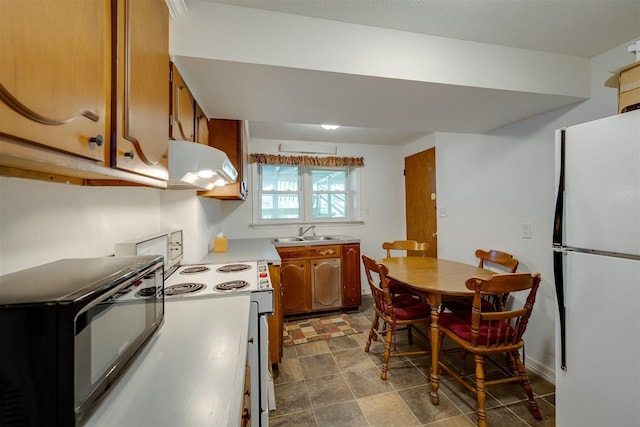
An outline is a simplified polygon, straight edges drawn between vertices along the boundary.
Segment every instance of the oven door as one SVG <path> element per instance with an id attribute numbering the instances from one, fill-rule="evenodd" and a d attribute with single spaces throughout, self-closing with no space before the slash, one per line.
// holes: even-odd
<path id="1" fill-rule="evenodd" d="M 269 404 L 269 356 L 268 325 L 267 316 L 260 313 L 258 302 L 252 300 L 250 304 L 248 356 L 250 369 L 251 395 L 251 425 L 260 426 L 268 426 Z"/>
<path id="2" fill-rule="evenodd" d="M 164 313 L 163 294 L 163 263 L 159 263 L 143 271 L 138 275 L 116 286 L 100 299 L 83 308 L 75 317 L 74 361 L 75 379 L 74 402 L 77 419 L 81 419 L 84 413 L 111 384 L 162 322 Z M 146 296 L 135 295 L 141 289 L 155 286 L 156 292 Z"/>

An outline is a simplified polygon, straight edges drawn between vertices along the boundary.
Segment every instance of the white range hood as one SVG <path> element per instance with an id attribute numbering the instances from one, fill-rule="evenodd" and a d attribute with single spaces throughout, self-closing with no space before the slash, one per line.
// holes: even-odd
<path id="1" fill-rule="evenodd" d="M 186 141 L 169 140 L 169 174 L 168 189 L 189 189 L 210 190 L 217 186 L 222 186 L 237 181 L 237 172 L 225 153 L 220 150 L 207 145 Z"/>

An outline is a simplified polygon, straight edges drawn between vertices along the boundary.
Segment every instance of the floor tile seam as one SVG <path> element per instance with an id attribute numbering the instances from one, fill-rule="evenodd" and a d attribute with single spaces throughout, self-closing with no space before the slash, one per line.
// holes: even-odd
<path id="1" fill-rule="evenodd" d="M 396 394 L 400 400 L 405 406 L 416 420 L 418 425 L 422 424 L 418 418 L 413 411 L 396 390 L 392 390 L 388 392 L 384 392 L 368 396 L 365 396 L 360 398 L 356 398 L 356 401 L 368 424 L 371 425 L 371 423 L 366 417 L 365 413 L 362 408 L 360 404 L 360 400 L 362 400 L 373 397 L 373 396 L 378 397 L 389 394 Z"/>
<path id="2" fill-rule="evenodd" d="M 337 374 L 339 374 L 342 379 L 347 386 L 350 392 L 353 399 L 353 400 L 357 400 L 354 392 L 346 378 L 344 376 L 342 372 L 338 372 Z M 309 391 L 309 387 L 308 387 L 306 379 L 304 380 L 305 384 L 305 387 L 312 407 L 316 407 L 311 400 L 311 397 Z M 341 402 L 335 402 L 327 404 L 321 405 L 317 405 L 317 407 L 327 406 L 332 404 L 345 402 L 345 401 Z M 330 375 L 337 375 L 335 374 L 327 374 Z M 352 400 L 347 400 L 346 402 L 351 401 Z M 316 377 L 314 378 L 318 378 L 320 377 Z"/>
<path id="3" fill-rule="evenodd" d="M 371 426 L 371 423 L 367 419 L 361 407 L 358 404 L 358 408 L 360 411 L 368 426 Z M 318 420 L 316 413 L 316 407 L 311 407 L 313 413 L 315 422 L 316 422 L 316 426 L 319 425 Z M 318 408 L 318 409 L 322 408 L 326 408 L 328 406 L 339 404 L 345 402 L 334 402 L 336 403 L 329 404 L 319 407 Z"/>
<path id="4" fill-rule="evenodd" d="M 531 424 L 521 417 L 507 406 L 508 405 L 504 405 L 504 408 L 512 414 L 518 419 L 524 423 L 524 425 L 529 426 L 531 426 Z M 517 403 L 519 402 L 515 402 L 513 403 Z"/>

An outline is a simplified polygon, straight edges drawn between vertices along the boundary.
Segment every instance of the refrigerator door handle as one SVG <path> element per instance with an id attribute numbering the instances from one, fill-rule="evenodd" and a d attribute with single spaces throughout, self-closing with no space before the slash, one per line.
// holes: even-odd
<path id="1" fill-rule="evenodd" d="M 561 369 L 566 371 L 566 323 L 564 299 L 564 252 L 562 247 L 563 243 L 563 224 L 564 204 L 565 178 L 565 155 L 566 129 L 561 129 L 559 177 L 558 187 L 554 218 L 553 243 L 554 250 L 553 254 L 554 276 L 557 302 L 559 313 L 559 318 L 561 362 Z"/>
<path id="2" fill-rule="evenodd" d="M 554 276 L 559 313 L 560 345 L 560 352 L 561 368 L 564 372 L 567 370 L 566 363 L 566 321 L 564 301 L 564 258 L 565 252 L 559 248 L 558 250 L 554 250 L 553 254 Z"/>

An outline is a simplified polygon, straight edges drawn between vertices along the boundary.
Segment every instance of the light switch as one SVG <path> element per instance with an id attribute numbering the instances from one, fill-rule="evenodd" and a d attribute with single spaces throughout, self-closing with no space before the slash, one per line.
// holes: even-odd
<path id="1" fill-rule="evenodd" d="M 445 206 L 439 206 L 437 209 L 439 218 L 440 217 L 447 217 L 447 207 Z"/>
<path id="2" fill-rule="evenodd" d="M 531 239 L 531 224 L 529 223 L 521 223 L 521 238 L 526 239 Z"/>

